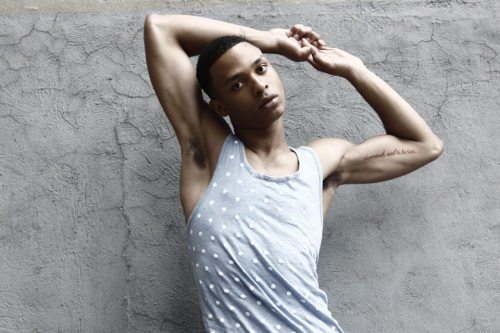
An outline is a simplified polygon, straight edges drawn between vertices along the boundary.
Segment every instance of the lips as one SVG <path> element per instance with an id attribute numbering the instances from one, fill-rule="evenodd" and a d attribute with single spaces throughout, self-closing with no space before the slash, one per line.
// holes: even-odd
<path id="1" fill-rule="evenodd" d="M 277 94 L 273 94 L 263 100 L 259 107 L 262 109 L 266 109 L 272 107 L 276 104 L 277 104 L 278 100 L 277 98 L 278 96 Z"/>

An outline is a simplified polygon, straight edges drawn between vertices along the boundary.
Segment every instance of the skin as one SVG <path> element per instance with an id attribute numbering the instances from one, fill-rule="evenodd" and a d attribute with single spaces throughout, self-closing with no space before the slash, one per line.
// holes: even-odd
<path id="1" fill-rule="evenodd" d="M 245 144 L 247 159 L 254 168 L 268 175 L 283 175 L 292 173 L 296 171 L 298 162 L 295 154 L 289 149 L 285 139 L 285 132 L 283 122 L 283 117 L 285 110 L 285 94 L 280 78 L 272 66 L 259 49 L 249 43 L 240 43 L 229 50 L 217 61 L 211 69 L 216 94 L 216 98 L 210 101 L 210 105 L 220 117 L 229 116 L 235 132 Z M 261 108 L 262 103 L 272 96 L 276 97 L 269 108 Z"/>
<path id="2" fill-rule="evenodd" d="M 290 150 L 286 141 L 283 117 L 285 110 L 285 94 L 280 79 L 263 53 L 278 53 L 294 61 L 307 61 L 315 69 L 330 75 L 343 77 L 348 80 L 378 115 L 387 133 L 369 138 L 358 145 L 339 138 L 322 138 L 306 143 L 318 154 L 323 172 L 323 206 L 325 215 L 338 187 L 345 184 L 378 182 L 398 177 L 417 169 L 437 158 L 442 152 L 443 146 L 441 141 L 412 107 L 381 79 L 363 65 L 360 59 L 342 50 L 330 47 L 309 27 L 297 24 L 289 29 L 277 29 L 262 31 L 199 17 L 148 15 L 144 30 L 147 63 L 151 81 L 161 104 L 175 131 L 180 144 L 182 156 L 181 177 L 181 199 L 186 221 L 211 180 L 223 142 L 230 130 L 222 118 L 228 116 L 245 147 L 248 161 L 256 170 L 269 175 L 286 175 L 295 172 L 298 167 L 297 157 Z M 222 35 L 243 35 L 259 47 L 242 42 L 229 50 L 210 69 L 214 79 L 215 97 L 207 104 L 202 98 L 189 57 L 198 54 L 204 45 Z M 260 106 L 266 97 L 275 95 L 276 99 L 272 106 L 263 110 Z"/>
<path id="3" fill-rule="evenodd" d="M 220 117 L 229 116 L 236 132 L 241 135 L 248 131 L 252 132 L 251 136 L 259 135 L 261 130 L 265 130 L 277 120 L 281 122 L 285 109 L 285 101 L 284 90 L 280 78 L 272 66 L 259 49 L 249 43 L 239 43 L 229 50 L 212 66 L 210 71 L 212 76 L 215 89 L 216 98 L 212 99 L 209 104 L 211 108 L 215 110 Z M 277 95 L 277 106 L 269 110 L 259 108 L 266 97 Z"/>

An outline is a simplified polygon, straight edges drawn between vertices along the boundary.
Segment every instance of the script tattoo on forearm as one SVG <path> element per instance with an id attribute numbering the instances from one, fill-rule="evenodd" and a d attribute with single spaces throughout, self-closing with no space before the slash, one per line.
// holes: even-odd
<path id="1" fill-rule="evenodd" d="M 378 158 L 389 157 L 399 155 L 406 155 L 415 154 L 418 152 L 414 149 L 403 149 L 405 148 L 399 149 L 395 148 L 394 150 L 389 151 L 385 151 L 385 150 L 378 154 L 370 155 L 365 155 L 364 160 L 368 160 Z"/>

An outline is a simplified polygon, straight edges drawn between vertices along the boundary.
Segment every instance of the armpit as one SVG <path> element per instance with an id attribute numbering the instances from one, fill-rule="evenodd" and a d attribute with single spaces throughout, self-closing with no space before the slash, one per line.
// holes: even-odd
<path id="1" fill-rule="evenodd" d="M 192 157 L 197 166 L 201 169 L 203 169 L 207 167 L 207 162 L 206 164 L 207 157 L 205 151 L 204 151 L 199 138 L 195 136 L 194 136 L 190 138 L 189 143 L 189 151 L 191 155 L 192 153 Z"/>
<path id="2" fill-rule="evenodd" d="M 323 191 L 326 192 L 331 192 L 332 194 L 335 193 L 336 188 L 340 185 L 340 180 L 337 173 L 333 173 L 323 180 Z"/>

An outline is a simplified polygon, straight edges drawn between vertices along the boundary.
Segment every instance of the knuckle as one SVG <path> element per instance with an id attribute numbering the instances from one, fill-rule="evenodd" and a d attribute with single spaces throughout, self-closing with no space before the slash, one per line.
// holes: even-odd
<path id="1" fill-rule="evenodd" d="M 311 38 L 316 40 L 319 39 L 319 36 L 316 34 L 312 32 L 308 33 L 307 32 L 307 36 Z"/>

